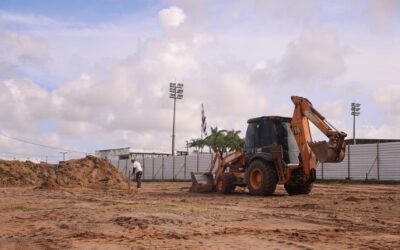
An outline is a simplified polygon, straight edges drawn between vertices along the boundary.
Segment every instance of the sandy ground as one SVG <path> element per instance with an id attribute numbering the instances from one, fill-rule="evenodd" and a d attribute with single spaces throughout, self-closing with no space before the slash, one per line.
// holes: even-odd
<path id="1" fill-rule="evenodd" d="M 143 183 L 143 188 L 137 193 L 118 190 L 102 190 L 71 188 L 52 190 L 35 189 L 31 187 L 16 187 L 0 188 L 0 249 L 352 249 L 400 249 L 400 185 L 317 184 L 309 196 L 288 196 L 281 186 L 273 197 L 254 197 L 242 192 L 233 195 L 199 194 L 187 193 L 190 183 Z"/>

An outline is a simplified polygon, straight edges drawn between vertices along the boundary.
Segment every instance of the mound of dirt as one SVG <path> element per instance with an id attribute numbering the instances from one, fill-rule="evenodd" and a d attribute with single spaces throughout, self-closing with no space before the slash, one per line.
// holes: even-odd
<path id="1" fill-rule="evenodd" d="M 122 174 L 110 163 L 106 160 L 92 156 L 88 156 L 81 159 L 65 161 L 57 165 L 43 164 L 36 164 L 28 161 L 24 162 L 16 161 L 8 161 L 0 160 L 0 186 L 33 185 L 42 188 L 73 187 L 97 187 L 101 186 L 106 187 L 121 188 L 125 188 L 127 184 Z"/>
<path id="2" fill-rule="evenodd" d="M 14 186 L 35 185 L 39 185 L 50 176 L 55 174 L 55 170 L 54 165 L 46 164 L 36 164 L 32 162 L 28 161 L 23 162 L 14 160 L 12 161 L 0 160 L 0 186 Z"/>

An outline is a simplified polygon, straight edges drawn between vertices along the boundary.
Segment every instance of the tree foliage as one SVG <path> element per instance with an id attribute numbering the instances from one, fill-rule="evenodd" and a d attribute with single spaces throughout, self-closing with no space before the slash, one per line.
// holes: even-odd
<path id="1" fill-rule="evenodd" d="M 202 150 L 206 146 L 210 147 L 214 152 L 219 150 L 222 152 L 228 152 L 238 150 L 242 148 L 244 144 L 244 140 L 239 137 L 240 131 L 238 130 L 219 130 L 218 127 L 211 127 L 211 134 L 203 139 L 200 138 L 196 139 L 192 139 L 188 146 L 194 147 L 198 150 Z"/>

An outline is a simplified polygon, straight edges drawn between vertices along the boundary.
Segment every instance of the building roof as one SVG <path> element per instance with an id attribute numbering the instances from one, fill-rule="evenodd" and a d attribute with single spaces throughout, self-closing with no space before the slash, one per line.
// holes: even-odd
<path id="1" fill-rule="evenodd" d="M 356 144 L 367 144 L 382 143 L 399 142 L 400 142 L 400 139 L 365 139 L 359 138 L 361 139 L 356 138 Z M 345 141 L 347 145 L 353 145 L 353 139 L 346 139 Z"/>

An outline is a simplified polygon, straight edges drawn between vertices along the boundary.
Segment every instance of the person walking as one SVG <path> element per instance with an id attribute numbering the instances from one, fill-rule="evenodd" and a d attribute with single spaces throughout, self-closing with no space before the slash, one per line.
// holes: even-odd
<path id="1" fill-rule="evenodd" d="M 137 188 L 141 188 L 141 181 L 143 170 L 141 165 L 140 162 L 135 159 L 132 159 L 131 161 L 133 164 L 133 173 L 136 173 L 136 176 Z"/>

